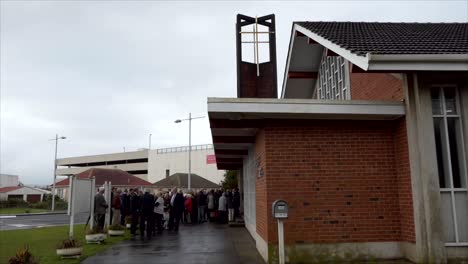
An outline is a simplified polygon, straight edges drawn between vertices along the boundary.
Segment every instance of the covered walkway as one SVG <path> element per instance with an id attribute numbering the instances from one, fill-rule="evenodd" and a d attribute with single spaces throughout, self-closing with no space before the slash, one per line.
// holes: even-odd
<path id="1" fill-rule="evenodd" d="M 114 246 L 108 250 L 95 256 L 86 259 L 83 263 L 87 264 L 96 263 L 147 263 L 170 264 L 177 264 L 181 263 L 188 264 L 210 263 L 237 264 L 241 263 L 256 264 L 265 263 L 256 250 L 254 241 L 245 228 L 235 228 L 209 223 L 205 223 L 200 225 L 188 226 L 182 225 L 178 233 L 165 231 L 161 236 L 157 236 L 151 240 L 142 240 L 138 237 L 134 240 L 126 241 L 120 244 Z"/>

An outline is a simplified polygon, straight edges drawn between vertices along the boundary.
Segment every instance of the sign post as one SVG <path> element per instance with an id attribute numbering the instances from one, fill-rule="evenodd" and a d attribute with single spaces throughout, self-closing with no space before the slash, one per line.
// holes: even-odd
<path id="1" fill-rule="evenodd" d="M 278 225 L 278 246 L 279 264 L 285 264 L 285 256 L 284 235 L 284 230 L 283 219 L 287 219 L 288 217 L 288 210 L 289 208 L 287 202 L 283 200 L 277 200 L 273 202 L 272 207 L 272 213 L 274 218 L 277 219 Z"/>

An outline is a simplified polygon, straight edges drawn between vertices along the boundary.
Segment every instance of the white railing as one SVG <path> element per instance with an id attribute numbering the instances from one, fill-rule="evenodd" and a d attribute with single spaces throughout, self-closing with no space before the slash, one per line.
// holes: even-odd
<path id="1" fill-rule="evenodd" d="M 178 152 L 186 152 L 189 150 L 189 146 L 182 146 L 180 147 L 176 147 L 164 148 L 156 149 L 158 155 L 159 154 L 169 153 Z M 192 145 L 191 148 L 192 151 L 202 150 L 213 149 L 213 145 L 211 144 L 205 144 L 201 145 Z"/>

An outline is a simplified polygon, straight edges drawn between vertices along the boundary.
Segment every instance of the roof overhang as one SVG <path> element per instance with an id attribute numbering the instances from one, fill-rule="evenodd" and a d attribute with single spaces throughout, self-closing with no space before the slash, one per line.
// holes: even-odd
<path id="1" fill-rule="evenodd" d="M 304 77 L 299 80 L 292 80 L 289 76 L 292 71 L 318 72 L 321 57 L 316 54 L 322 54 L 324 49 L 335 56 L 341 56 L 365 72 L 384 72 L 393 73 L 423 71 L 468 71 L 468 54 L 377 54 L 367 53 L 366 56 L 359 56 L 319 35 L 304 27 L 297 24 L 293 24 L 284 75 L 281 98 L 311 98 L 310 92 L 315 82 L 311 82 L 305 83 Z M 307 67 L 303 67 L 303 61 L 308 61 Z"/>
<path id="2" fill-rule="evenodd" d="M 404 104 L 400 102 L 388 101 L 365 101 L 353 100 L 337 101 L 302 99 L 276 99 L 254 98 L 208 98 L 208 113 L 213 140 L 214 150 L 216 157 L 218 169 L 240 169 L 243 164 L 243 157 L 248 154 L 248 150 L 255 142 L 255 137 L 258 130 L 264 127 L 277 126 L 305 126 L 312 124 L 311 120 L 327 119 L 332 120 L 393 120 L 405 115 Z"/>

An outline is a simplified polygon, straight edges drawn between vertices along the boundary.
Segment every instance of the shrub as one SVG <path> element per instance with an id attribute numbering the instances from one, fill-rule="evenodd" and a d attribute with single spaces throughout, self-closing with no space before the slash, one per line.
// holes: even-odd
<path id="1" fill-rule="evenodd" d="M 125 230 L 125 227 L 119 224 L 114 224 L 112 225 L 111 225 L 107 228 L 110 230 Z"/>
<path id="2" fill-rule="evenodd" d="M 0 201 L 0 208 L 15 208 L 28 207 L 28 203 L 21 199 L 12 199 L 8 200 Z"/>
<path id="3" fill-rule="evenodd" d="M 18 249 L 15 256 L 9 259 L 9 264 L 37 264 L 37 263 L 29 250 L 29 246 L 27 245 L 26 245 L 22 248 Z"/>
<path id="4" fill-rule="evenodd" d="M 58 243 L 57 248 L 57 249 L 61 249 L 70 248 L 80 247 L 80 246 L 79 242 L 78 242 L 73 239 L 66 239 Z"/>
<path id="5" fill-rule="evenodd" d="M 93 229 L 89 228 L 86 231 L 87 236 L 88 235 L 95 234 L 102 234 L 103 232 L 104 231 L 100 228 L 96 226 L 92 228 Z"/>

